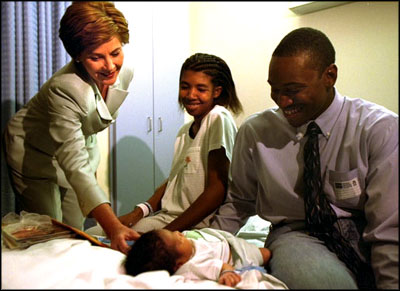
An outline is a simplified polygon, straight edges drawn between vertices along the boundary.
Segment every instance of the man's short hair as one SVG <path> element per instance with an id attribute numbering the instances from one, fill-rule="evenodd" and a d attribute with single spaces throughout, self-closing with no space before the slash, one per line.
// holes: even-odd
<path id="1" fill-rule="evenodd" d="M 316 69 L 322 74 L 327 67 L 335 62 L 335 50 L 331 42 L 325 34 L 318 30 L 308 27 L 303 27 L 298 29 L 293 30 L 282 39 L 272 54 L 273 57 L 290 57 L 297 56 L 304 53 L 310 57 L 310 66 Z"/>

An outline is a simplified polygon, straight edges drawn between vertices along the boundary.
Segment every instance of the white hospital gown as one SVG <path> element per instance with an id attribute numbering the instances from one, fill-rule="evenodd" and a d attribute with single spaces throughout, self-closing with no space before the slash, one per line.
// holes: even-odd
<path id="1" fill-rule="evenodd" d="M 180 267 L 174 275 L 184 275 L 185 279 L 196 280 L 208 279 L 216 281 L 219 277 L 220 272 L 224 262 L 228 263 L 229 259 L 229 245 L 225 242 L 217 241 L 219 242 L 210 242 L 203 240 L 192 240 L 194 244 L 195 249 L 195 253 L 193 257 L 187 262 Z"/>
<path id="2" fill-rule="evenodd" d="M 207 175 L 208 155 L 210 151 L 223 147 L 229 162 L 231 159 L 235 137 L 237 132 L 237 128 L 231 113 L 223 106 L 216 105 L 203 119 L 199 131 L 194 139 L 189 136 L 189 132 L 192 122 L 185 124 L 180 130 L 177 136 L 175 144 L 175 152 L 167 187 L 161 202 L 161 212 L 176 216 L 182 214 L 200 195 L 204 191 L 206 183 Z M 211 224 L 209 221 L 214 214 L 213 212 L 199 224 L 195 227 L 200 228 L 207 227 Z"/>
<path id="3" fill-rule="evenodd" d="M 256 245 L 249 243 L 245 240 L 237 237 L 230 233 L 220 230 L 205 228 L 198 230 L 187 230 L 182 233 L 194 243 L 194 255 L 174 273 L 177 275 L 183 275 L 186 279 L 195 280 L 200 280 L 205 279 L 217 281 L 220 275 L 223 263 L 227 263 L 235 268 L 240 268 L 254 266 L 262 266 L 263 260 L 261 253 Z"/>

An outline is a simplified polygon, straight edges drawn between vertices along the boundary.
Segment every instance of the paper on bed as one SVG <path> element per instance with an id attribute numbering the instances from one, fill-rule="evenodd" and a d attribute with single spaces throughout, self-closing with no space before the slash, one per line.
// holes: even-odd
<path id="1" fill-rule="evenodd" d="M 29 213 L 21 210 L 21 215 L 11 212 L 5 215 L 2 219 L 1 231 L 2 233 L 2 243 L 10 249 L 15 249 L 17 248 L 22 249 L 34 244 L 47 241 L 53 239 L 70 237 L 74 237 L 75 233 L 71 230 L 52 223 L 51 217 L 34 213 Z"/>
<path id="2" fill-rule="evenodd" d="M 104 247 L 109 247 L 109 245 L 103 243 L 81 230 L 56 220 L 47 215 L 43 215 L 36 213 L 30 213 L 22 210 L 19 215 L 15 213 L 11 212 L 6 215 L 2 218 L 2 244 L 11 249 L 23 249 L 34 244 L 41 243 L 49 240 L 62 238 L 73 237 L 85 239 L 91 242 L 92 244 Z"/>

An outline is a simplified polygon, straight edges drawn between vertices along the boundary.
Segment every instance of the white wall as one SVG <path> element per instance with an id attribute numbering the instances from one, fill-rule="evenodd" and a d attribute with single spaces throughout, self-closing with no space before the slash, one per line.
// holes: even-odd
<path id="1" fill-rule="evenodd" d="M 238 126 L 250 114 L 275 105 L 270 98 L 270 88 L 267 82 L 269 61 L 273 51 L 281 39 L 290 31 L 301 26 L 309 26 L 322 30 L 329 37 L 336 49 L 338 72 L 337 89 L 344 95 L 363 98 L 380 104 L 397 113 L 398 113 L 398 2 L 356 2 L 300 16 L 291 12 L 288 8 L 297 2 L 267 2 L 192 2 L 190 6 L 191 34 L 191 52 L 205 52 L 215 54 L 224 59 L 231 68 L 238 94 L 244 106 L 245 112 L 236 119 Z"/>
<path id="2" fill-rule="evenodd" d="M 235 119 L 239 126 L 244 119 L 253 113 L 276 105 L 270 98 L 270 88 L 267 82 L 269 61 L 273 51 L 281 39 L 290 31 L 301 26 L 309 26 L 322 30 L 331 40 L 336 50 L 338 71 L 337 89 L 344 95 L 363 98 L 382 105 L 398 114 L 398 71 L 399 67 L 398 52 L 398 2 L 371 2 L 359 1 L 300 16 L 291 12 L 288 8 L 299 2 L 213 2 L 145 2 L 159 5 L 173 20 L 182 19 L 182 27 L 187 25 L 185 11 L 189 14 L 190 54 L 201 52 L 218 55 L 226 61 L 231 69 L 239 97 L 244 107 L 244 113 Z M 107 146 L 108 132 L 104 131 L 99 137 L 102 148 L 102 160 L 98 174 L 104 189 L 108 190 L 107 157 L 108 148 Z M 136 10 L 141 4 L 124 2 L 124 11 L 129 6 Z M 178 8 L 181 6 L 189 6 L 188 10 Z M 135 28 L 131 27 L 131 33 L 135 34 Z M 171 34 L 180 34 L 175 29 Z M 191 117 L 186 116 L 186 121 Z"/>

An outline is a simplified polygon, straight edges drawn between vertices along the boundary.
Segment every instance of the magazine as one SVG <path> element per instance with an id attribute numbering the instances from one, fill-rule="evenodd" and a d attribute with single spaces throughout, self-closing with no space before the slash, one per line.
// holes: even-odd
<path id="1" fill-rule="evenodd" d="M 61 238 L 77 238 L 89 240 L 92 244 L 104 247 L 109 247 L 108 245 L 101 242 L 95 238 L 80 230 L 66 224 L 58 221 L 46 215 L 42 215 L 35 213 L 30 213 L 22 211 L 20 215 L 14 213 L 10 213 L 3 217 L 2 222 L 2 238 L 5 246 L 10 249 L 23 249 L 35 244 Z"/>

